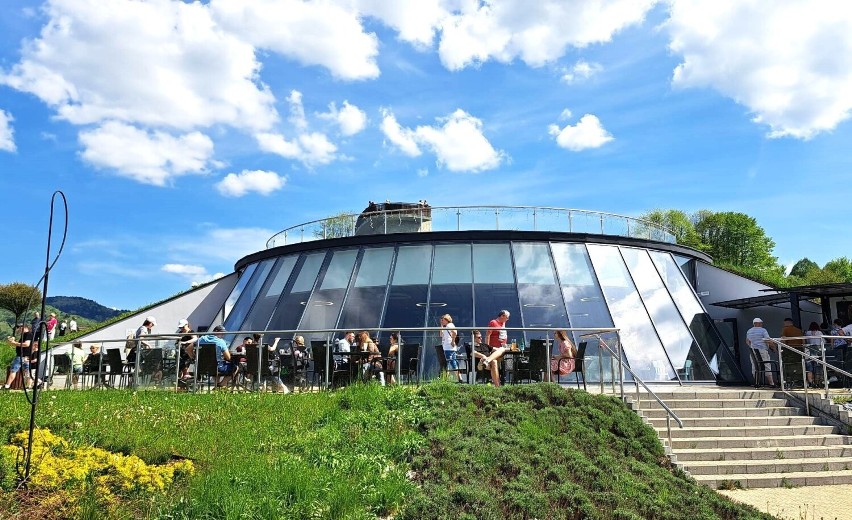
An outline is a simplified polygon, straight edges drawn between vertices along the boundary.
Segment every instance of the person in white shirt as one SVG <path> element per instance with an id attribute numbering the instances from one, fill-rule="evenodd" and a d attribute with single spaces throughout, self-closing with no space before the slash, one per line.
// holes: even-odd
<path id="1" fill-rule="evenodd" d="M 767 331 L 763 326 L 762 318 L 754 318 L 753 323 L 753 327 L 748 330 L 746 334 L 746 343 L 752 350 L 752 365 L 755 382 L 755 386 L 758 386 L 758 372 L 762 372 L 765 374 L 766 383 L 770 386 L 774 386 L 774 379 L 771 371 L 763 372 L 767 369 L 767 365 L 770 360 L 769 350 L 770 346 L 767 340 L 771 339 Z"/>
<path id="2" fill-rule="evenodd" d="M 445 313 L 440 319 L 442 329 L 441 334 L 441 339 L 443 351 L 446 361 L 448 371 L 455 371 L 459 382 L 463 380 L 461 372 L 458 367 L 456 337 L 458 333 L 455 329 L 451 315 Z"/>
<path id="3" fill-rule="evenodd" d="M 72 316 L 68 324 L 69 329 L 71 333 L 77 332 L 78 330 L 78 325 L 76 321 L 75 317 Z"/>

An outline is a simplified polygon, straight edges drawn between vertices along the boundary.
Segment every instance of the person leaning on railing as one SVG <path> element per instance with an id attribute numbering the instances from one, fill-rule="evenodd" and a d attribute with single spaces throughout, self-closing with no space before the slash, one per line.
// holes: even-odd
<path id="1" fill-rule="evenodd" d="M 812 339 L 806 339 L 806 350 L 809 355 L 817 357 L 821 355 L 824 340 L 822 338 L 823 335 L 818 323 L 812 321 L 804 335 L 812 337 Z M 817 363 L 811 360 L 806 360 L 806 366 L 807 380 L 809 384 L 812 384 L 814 379 L 814 374 L 821 372 Z"/>

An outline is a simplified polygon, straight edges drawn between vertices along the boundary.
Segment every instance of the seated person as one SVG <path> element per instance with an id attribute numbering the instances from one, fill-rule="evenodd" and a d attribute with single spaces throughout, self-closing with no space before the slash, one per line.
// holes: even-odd
<path id="1" fill-rule="evenodd" d="M 364 380 L 367 381 L 375 375 L 378 375 L 381 385 L 385 387 L 385 378 L 382 369 L 381 353 L 378 347 L 366 331 L 361 331 L 358 336 L 361 351 L 369 353 L 364 360 L 362 371 Z"/>
<path id="2" fill-rule="evenodd" d="M 338 340 L 335 345 L 334 352 L 347 353 L 351 352 L 351 349 L 355 340 L 355 334 L 352 332 L 347 332 L 342 339 Z M 334 358 L 334 369 L 338 371 L 344 371 L 349 370 L 349 366 L 350 360 L 349 356 L 335 355 Z"/>
<path id="3" fill-rule="evenodd" d="M 551 357 L 551 373 L 558 378 L 558 376 L 567 375 L 573 372 L 575 368 L 575 359 L 577 355 L 577 349 L 569 338 L 567 332 L 562 330 L 557 330 L 554 335 L 559 352 L 557 356 Z"/>
<path id="4" fill-rule="evenodd" d="M 490 370 L 494 386 L 500 386 L 500 381 L 499 370 L 497 361 L 504 355 L 507 350 L 507 332 L 505 329 L 505 325 L 508 320 L 510 315 L 509 311 L 502 310 L 495 319 L 491 320 L 486 331 L 484 344 L 489 348 L 490 352 L 483 361 L 483 366 Z"/>
<path id="5" fill-rule="evenodd" d="M 89 353 L 83 363 L 83 373 L 96 373 L 95 380 L 96 385 L 100 385 L 103 381 L 103 375 L 99 373 L 103 371 L 106 364 L 101 351 L 101 347 L 95 343 L 89 346 Z"/>
<path id="6" fill-rule="evenodd" d="M 390 373 L 390 380 L 389 384 L 396 384 L 395 374 L 396 368 L 396 359 L 398 355 L 400 347 L 399 340 L 399 332 L 394 332 L 390 334 L 389 340 L 390 344 L 388 354 L 387 369 Z"/>
<path id="7" fill-rule="evenodd" d="M 268 384 L 274 387 L 273 392 L 280 392 L 285 394 L 290 393 L 290 389 L 285 385 L 281 379 L 281 374 L 280 367 L 277 367 L 274 361 L 280 353 L 278 347 L 281 337 L 276 337 L 271 345 L 265 345 L 267 350 L 266 361 L 266 365 L 263 370 L 263 383 L 264 391 Z"/>
<path id="8" fill-rule="evenodd" d="M 218 381 L 216 386 L 226 386 L 236 374 L 238 369 L 232 362 L 231 355 L 227 344 L 223 338 L 224 334 L 227 331 L 223 325 L 217 325 L 213 330 L 213 334 L 208 334 L 201 336 L 198 340 L 198 344 L 211 344 L 215 346 L 215 351 L 217 366 Z"/>

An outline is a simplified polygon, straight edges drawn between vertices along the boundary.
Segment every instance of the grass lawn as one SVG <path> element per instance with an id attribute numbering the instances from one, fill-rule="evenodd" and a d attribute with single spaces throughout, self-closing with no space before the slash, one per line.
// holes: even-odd
<path id="1" fill-rule="evenodd" d="M 115 489 L 115 498 L 107 501 L 98 492 L 91 475 L 72 483 L 68 501 L 42 508 L 51 492 L 43 489 L 13 490 L 14 469 L 7 460 L 0 468 L 0 518 L 325 518 L 687 518 L 771 518 L 748 507 L 736 504 L 672 471 L 655 434 L 617 400 L 543 384 L 501 388 L 433 383 L 418 389 L 358 385 L 331 393 L 289 395 L 213 393 L 193 395 L 151 391 L 54 391 L 41 394 L 37 424 L 68 440 L 75 447 L 94 446 L 119 453 L 136 455 L 151 465 L 187 458 L 193 461 L 196 473 L 178 479 L 162 493 Z M 28 425 L 30 407 L 20 392 L 0 394 L 0 434 L 4 443 Z"/>

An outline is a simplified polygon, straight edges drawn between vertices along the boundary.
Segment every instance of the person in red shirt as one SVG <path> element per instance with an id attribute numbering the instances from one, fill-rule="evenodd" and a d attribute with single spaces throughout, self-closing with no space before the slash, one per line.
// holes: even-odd
<path id="1" fill-rule="evenodd" d="M 50 319 L 47 321 L 46 326 L 48 334 L 48 339 L 53 340 L 56 334 L 58 321 L 55 313 L 50 313 Z"/>
<path id="2" fill-rule="evenodd" d="M 496 318 L 490 321 L 486 330 L 485 337 L 485 344 L 489 347 L 490 353 L 482 362 L 484 367 L 490 370 L 494 386 L 500 386 L 499 371 L 497 360 L 503 356 L 507 349 L 507 332 L 505 329 L 505 325 L 510 316 L 509 310 L 501 310 Z"/>

